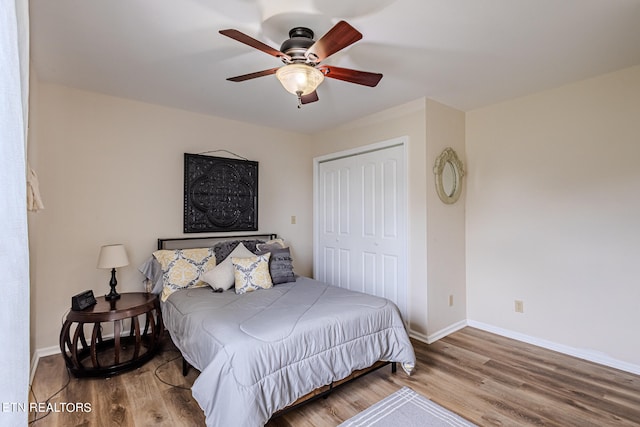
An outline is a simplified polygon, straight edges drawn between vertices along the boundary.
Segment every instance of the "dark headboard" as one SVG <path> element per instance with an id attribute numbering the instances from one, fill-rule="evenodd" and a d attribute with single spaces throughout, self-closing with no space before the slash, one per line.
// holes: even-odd
<path id="1" fill-rule="evenodd" d="M 221 241 L 234 240 L 241 240 L 258 239 L 267 241 L 276 238 L 278 234 L 272 233 L 268 233 L 264 234 L 255 234 L 212 236 L 186 237 L 174 238 L 158 238 L 158 250 L 165 249 L 182 249 L 202 247 L 210 247 Z"/>

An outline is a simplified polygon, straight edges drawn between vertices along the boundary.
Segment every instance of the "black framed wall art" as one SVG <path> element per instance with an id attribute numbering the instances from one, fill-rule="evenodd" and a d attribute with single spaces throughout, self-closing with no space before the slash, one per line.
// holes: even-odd
<path id="1" fill-rule="evenodd" d="M 231 231 L 258 231 L 258 162 L 253 161 L 184 153 L 184 233 L 191 233 Z"/>

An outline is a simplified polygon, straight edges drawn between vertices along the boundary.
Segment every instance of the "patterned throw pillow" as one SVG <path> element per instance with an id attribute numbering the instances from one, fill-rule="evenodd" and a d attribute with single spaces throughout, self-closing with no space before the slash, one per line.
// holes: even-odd
<path id="1" fill-rule="evenodd" d="M 205 273 L 213 268 L 216 264 L 214 252 L 212 248 L 196 248 L 192 249 L 166 250 L 160 250 L 153 253 L 153 255 L 158 261 L 162 268 L 164 286 L 162 293 L 161 300 L 165 301 L 171 293 L 181 289 L 206 286 L 208 285 L 199 278 Z"/>
<path id="2" fill-rule="evenodd" d="M 272 287 L 273 285 L 269 271 L 269 263 L 270 253 L 249 258 L 242 258 L 232 257 L 232 261 L 235 272 L 235 290 L 237 294 L 242 294 L 260 289 L 267 289 Z"/>

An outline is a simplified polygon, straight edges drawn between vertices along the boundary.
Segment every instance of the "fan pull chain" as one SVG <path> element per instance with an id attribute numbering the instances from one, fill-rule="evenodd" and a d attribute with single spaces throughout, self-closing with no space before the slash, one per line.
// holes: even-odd
<path id="1" fill-rule="evenodd" d="M 297 91 L 296 93 L 298 101 L 298 105 L 297 108 L 300 109 L 302 105 L 302 98 L 301 100 L 302 95 L 302 91 Z"/>

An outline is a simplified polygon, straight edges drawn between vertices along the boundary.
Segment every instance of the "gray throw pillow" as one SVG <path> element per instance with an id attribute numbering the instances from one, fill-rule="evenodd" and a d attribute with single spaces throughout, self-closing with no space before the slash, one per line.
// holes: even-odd
<path id="1" fill-rule="evenodd" d="M 160 264 L 155 257 L 152 256 L 146 260 L 138 269 L 152 285 L 150 292 L 153 294 L 161 294 L 163 287 L 163 275 L 162 268 Z"/>
<path id="2" fill-rule="evenodd" d="M 256 245 L 260 243 L 264 243 L 264 241 L 255 239 L 253 240 L 233 240 L 225 241 L 217 243 L 213 246 L 214 253 L 218 264 L 223 262 L 236 247 L 241 243 L 250 251 L 255 254 L 256 250 Z"/>
<path id="3" fill-rule="evenodd" d="M 269 269 L 273 284 L 275 285 L 295 281 L 295 275 L 293 270 L 292 259 L 290 254 L 290 250 L 287 246 L 287 248 L 274 249 L 270 251 L 257 251 L 258 256 L 259 255 L 270 252 L 271 254 L 269 262 Z"/>

